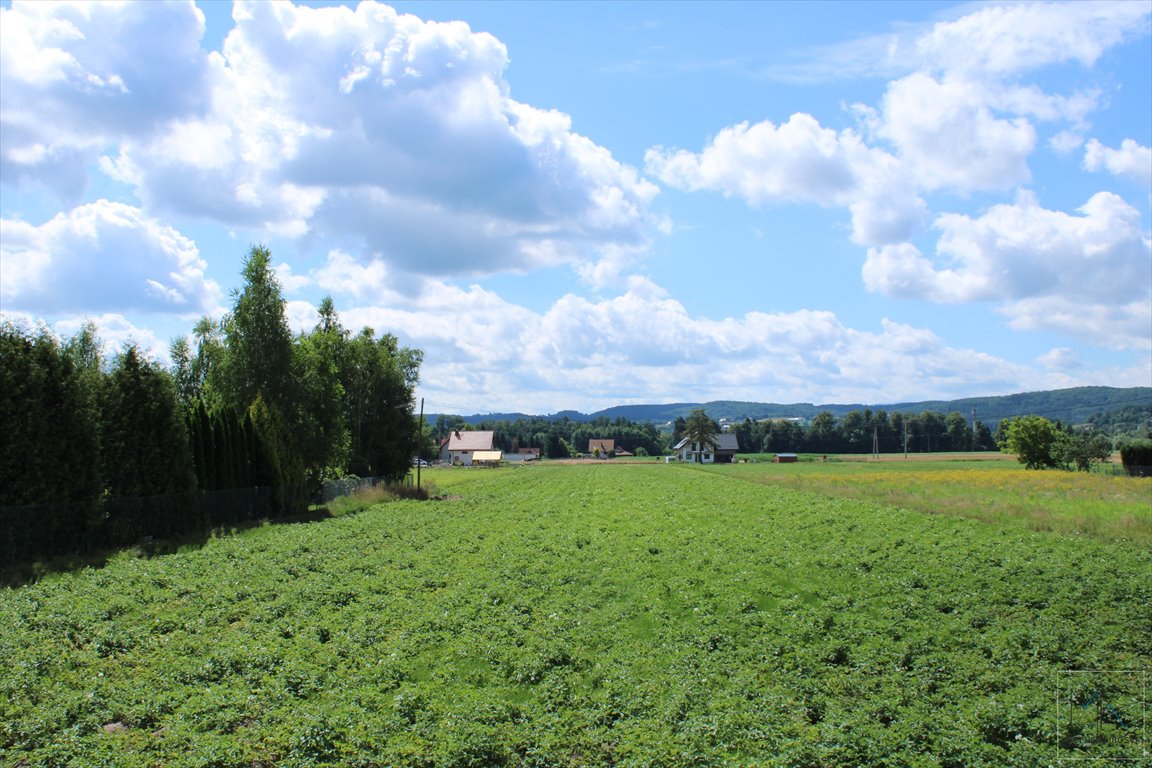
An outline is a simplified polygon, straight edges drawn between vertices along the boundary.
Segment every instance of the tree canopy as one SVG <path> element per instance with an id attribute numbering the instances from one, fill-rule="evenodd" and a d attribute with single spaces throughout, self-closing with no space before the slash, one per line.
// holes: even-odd
<path id="1" fill-rule="evenodd" d="M 220 322 L 206 317 L 195 323 L 192 336 L 172 340 L 170 371 L 150 360 L 133 344 L 109 361 L 91 322 L 64 343 L 48 332 L 4 321 L 0 330 L 0 463 L 4 478 L 0 493 L 6 528 L 0 538 L 0 554 L 7 558 L 44 556 L 156 536 L 163 537 L 263 516 L 301 512 L 323 479 L 354 473 L 401 480 L 420 441 L 412 406 L 423 353 L 401 346 L 396 336 L 366 328 L 354 337 L 343 327 L 330 297 L 320 303 L 318 323 L 310 331 L 293 336 L 287 322 L 284 300 L 266 247 L 254 245 L 247 254 L 231 311 Z"/>

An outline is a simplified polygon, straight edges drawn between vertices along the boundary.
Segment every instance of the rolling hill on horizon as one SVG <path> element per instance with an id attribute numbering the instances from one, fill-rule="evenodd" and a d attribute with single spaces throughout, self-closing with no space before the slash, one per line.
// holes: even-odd
<path id="1" fill-rule="evenodd" d="M 780 418 L 809 418 L 826 411 L 840 417 L 852 411 L 868 409 L 893 413 L 917 413 L 925 411 L 948 413 L 957 411 L 969 416 L 975 411 L 975 418 L 992 427 L 1004 419 L 1027 415 L 1037 415 L 1067 423 L 1083 423 L 1091 417 L 1128 406 L 1152 406 L 1152 387 L 1122 388 L 1092 386 L 950 400 L 931 400 L 886 404 L 828 404 L 794 403 L 788 404 L 721 400 L 698 403 L 637 404 L 613 406 L 590 414 L 569 410 L 547 415 L 535 415 L 520 413 L 497 413 L 462 415 L 467 423 L 538 418 L 554 420 L 592 421 L 601 418 L 615 419 L 621 417 L 630 421 L 662 424 L 687 415 L 694 409 L 703 408 L 713 419 L 735 421 Z M 429 414 L 427 418 L 434 421 L 440 414 Z"/>

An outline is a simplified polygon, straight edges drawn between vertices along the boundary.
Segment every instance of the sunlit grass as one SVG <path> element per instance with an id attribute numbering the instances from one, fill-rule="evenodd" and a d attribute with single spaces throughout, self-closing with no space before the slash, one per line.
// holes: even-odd
<path id="1" fill-rule="evenodd" d="M 940 461 L 827 462 L 736 465 L 727 470 L 741 477 L 758 482 L 811 491 L 843 498 L 858 498 L 924 513 L 950 515 L 1042 531 L 1087 535 L 1106 540 L 1128 540 L 1152 546 L 1152 479 L 1058 471 L 1034 471 L 1004 462 Z"/>

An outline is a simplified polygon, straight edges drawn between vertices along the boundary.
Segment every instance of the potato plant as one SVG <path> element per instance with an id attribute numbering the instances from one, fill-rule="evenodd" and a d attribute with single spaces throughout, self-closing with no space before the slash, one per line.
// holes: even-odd
<path id="1" fill-rule="evenodd" d="M 1152 555 L 1138 544 L 1008 527 L 748 481 L 734 468 L 597 465 L 430 472 L 442 492 L 439 501 L 397 501 L 322 522 L 262 527 L 153 560 L 123 553 L 103 568 L 58 575 L 0 594 L 0 764 L 30 766 L 955 766 L 1048 766 L 1061 757 L 1125 757 L 1148 746 L 1128 724 L 1144 701 L 1132 699 L 1128 678 L 1069 677 L 1068 670 L 1148 670 L 1152 665 Z"/>

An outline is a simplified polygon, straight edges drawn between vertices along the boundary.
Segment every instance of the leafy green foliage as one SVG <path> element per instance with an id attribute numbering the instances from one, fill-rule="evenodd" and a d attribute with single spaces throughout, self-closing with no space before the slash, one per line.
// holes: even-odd
<path id="1" fill-rule="evenodd" d="M 94 325 L 89 322 L 65 345 L 43 329 L 35 333 L 5 321 L 0 328 L 0 467 L 5 481 L 0 486 L 0 562 L 27 561 L 135 543 L 140 539 L 173 537 L 265 516 L 299 513 L 324 479 L 355 472 L 403 479 L 420 440 L 412 410 L 422 353 L 401 347 L 391 334 L 378 339 L 370 328 L 351 341 L 329 298 L 320 304 L 320 321 L 311 333 L 292 339 L 267 248 L 254 245 L 243 265 L 244 288 L 236 292 L 234 308 L 221 323 L 203 317 L 193 329 L 193 341 L 181 336 L 171 343 L 172 373 L 143 358 L 133 345 L 107 366 Z"/>
<path id="2" fill-rule="evenodd" d="M 418 425 L 413 414 L 414 394 L 423 353 L 418 350 L 400 347 L 397 338 L 391 334 L 383 334 L 378 340 L 372 328 L 364 328 L 348 345 L 341 372 L 341 380 L 346 393 L 347 421 L 351 437 L 349 469 L 351 473 L 363 476 L 375 475 L 391 480 L 399 480 L 407 474 L 412 456 L 416 455 L 419 447 Z"/>
<path id="3" fill-rule="evenodd" d="M 0 505 L 19 505 L 49 499 L 72 502 L 96 499 L 100 492 L 99 462 L 95 460 L 99 450 L 98 392 L 85 377 L 75 361 L 53 336 L 42 329 L 35 334 L 6 322 L 0 323 L 0 447 L 0 464 L 4 469 L 4 482 L 0 484 Z M 84 467 L 84 461 L 92 461 L 92 466 Z"/>
<path id="4" fill-rule="evenodd" d="M 1111 442 L 1106 436 L 1086 431 L 1074 431 L 1070 434 L 1065 434 L 1061 449 L 1061 458 L 1066 466 L 1072 466 L 1081 471 L 1090 471 L 1093 465 L 1105 463 L 1111 461 L 1112 447 Z"/>
<path id="5" fill-rule="evenodd" d="M 1002 450 L 1016 454 L 1018 461 L 1030 469 L 1056 468 L 1089 471 L 1093 465 L 1110 462 L 1112 452 L 1111 441 L 1106 437 L 1088 430 L 1061 429 L 1060 424 L 1038 416 L 1030 416 L 1013 419 L 1002 424 L 1000 442 Z"/>
<path id="6" fill-rule="evenodd" d="M 1120 453 L 1122 462 L 1129 474 L 1142 474 L 1146 476 L 1152 473 L 1152 440 L 1144 439 L 1140 440 L 1133 440 L 1122 446 Z"/>
<path id="7" fill-rule="evenodd" d="M 642 449 L 649 455 L 659 455 L 665 452 L 668 443 L 654 425 L 633 423 L 621 417 L 611 420 L 605 417 L 585 421 L 566 418 L 523 417 L 515 420 L 484 418 L 470 422 L 459 416 L 438 415 L 431 432 L 438 438 L 445 438 L 454 430 L 471 428 L 494 431 L 494 446 L 506 451 L 515 451 L 521 448 L 532 447 L 540 448 L 544 458 L 566 458 L 586 452 L 590 441 L 594 439 L 612 439 L 617 448 L 635 453 Z"/>
<path id="8" fill-rule="evenodd" d="M 297 514 L 305 511 L 307 507 L 305 466 L 281 413 L 258 396 L 248 410 L 248 418 L 256 444 L 253 462 L 253 478 L 257 485 L 268 487 L 272 491 L 271 512 L 274 516 Z"/>
<path id="9" fill-rule="evenodd" d="M 447 495 L 440 501 L 388 504 L 320 523 L 262 527 L 185 553 L 146 561 L 124 554 L 106 566 L 0 593 L 0 753 L 12 764 L 221 765 L 485 766 L 490 765 L 1034 766 L 1069 758 L 1123 756 L 1120 730 L 1057 729 L 1056 693 L 1063 669 L 1147 669 L 1152 662 L 1150 555 L 1144 546 L 1026 531 L 748 482 L 755 465 L 596 467 L 543 466 L 486 472 L 430 471 Z"/>
<path id="10" fill-rule="evenodd" d="M 1125 437 L 1139 439 L 1152 439 L 1152 402 L 1148 402 L 1138 405 L 1128 405 L 1109 411 L 1098 412 L 1086 421 L 1092 427 L 1094 431 L 1118 437 Z"/>
<path id="11" fill-rule="evenodd" d="M 1107 419 L 1108 414 L 1134 406 L 1144 414 L 1143 425 L 1148 426 L 1146 418 L 1152 406 L 1152 387 L 1119 388 L 1091 386 L 997 396 L 887 404 L 882 407 L 892 413 L 918 413 L 925 412 L 970 414 L 974 408 L 981 419 L 993 424 L 1024 414 L 1040 415 L 1050 419 L 1079 424 L 1095 419 Z M 823 410 L 840 419 L 853 410 L 861 410 L 860 405 L 815 405 L 808 403 L 783 404 L 735 401 L 711 401 L 703 404 L 677 403 L 657 405 L 627 405 L 617 406 L 592 414 L 591 418 L 603 417 L 662 423 L 686 416 L 694 408 L 704 408 L 716 418 L 736 422 L 744 420 L 771 420 L 798 417 L 810 420 Z"/>
<path id="12" fill-rule="evenodd" d="M 294 393 L 293 404 L 296 441 L 309 476 L 309 488 L 317 488 L 327 469 L 348 467 L 350 437 L 346 422 L 345 396 L 346 392 L 340 379 L 340 370 L 346 350 L 347 332 L 340 324 L 331 298 L 326 296 L 319 307 L 320 321 L 310 334 L 301 334 L 293 346 Z"/>
<path id="13" fill-rule="evenodd" d="M 204 521 L 198 519 L 192 496 L 195 481 L 184 419 L 179 409 L 171 376 L 157 365 L 141 359 L 135 346 L 130 346 L 118 358 L 107 379 L 102 410 L 102 438 L 105 493 L 121 502 L 105 508 L 111 543 L 120 545 L 132 543 L 142 536 L 167 537 L 204 528 Z"/>
<path id="14" fill-rule="evenodd" d="M 1055 423 L 1043 417 L 1037 416 L 1025 416 L 1010 420 L 1004 424 L 1002 450 L 1016 455 L 1019 462 L 1029 469 L 1040 469 L 1058 467 L 1062 465 L 1064 435 Z"/>
<path id="15" fill-rule="evenodd" d="M 245 411 L 259 396 L 268 404 L 284 413 L 289 409 L 292 390 L 292 337 L 284 310 L 284 302 L 279 284 L 272 269 L 270 252 L 264 246 L 253 246 L 245 260 L 242 271 L 245 287 L 235 293 L 235 306 L 223 323 L 227 352 L 222 361 L 220 391 L 227 405 L 238 411 Z"/>
<path id="16" fill-rule="evenodd" d="M 103 422 L 102 434 L 106 467 L 104 488 L 112 496 L 139 496 L 189 492 L 192 482 L 184 422 L 178 411 L 171 379 L 159 366 L 142 360 L 135 346 L 130 346 L 117 360 L 109 376 L 102 410 Z"/>
<path id="17" fill-rule="evenodd" d="M 0 404 L 0 508 L 4 509 L 0 561 L 20 556 L 32 557 L 79 548 L 87 531 L 88 519 L 101 493 L 99 378 L 93 380 L 77 362 L 78 358 L 43 329 L 35 333 L 5 321 L 0 323 Z M 50 508 L 39 509 L 29 506 L 45 501 L 54 502 Z"/>

